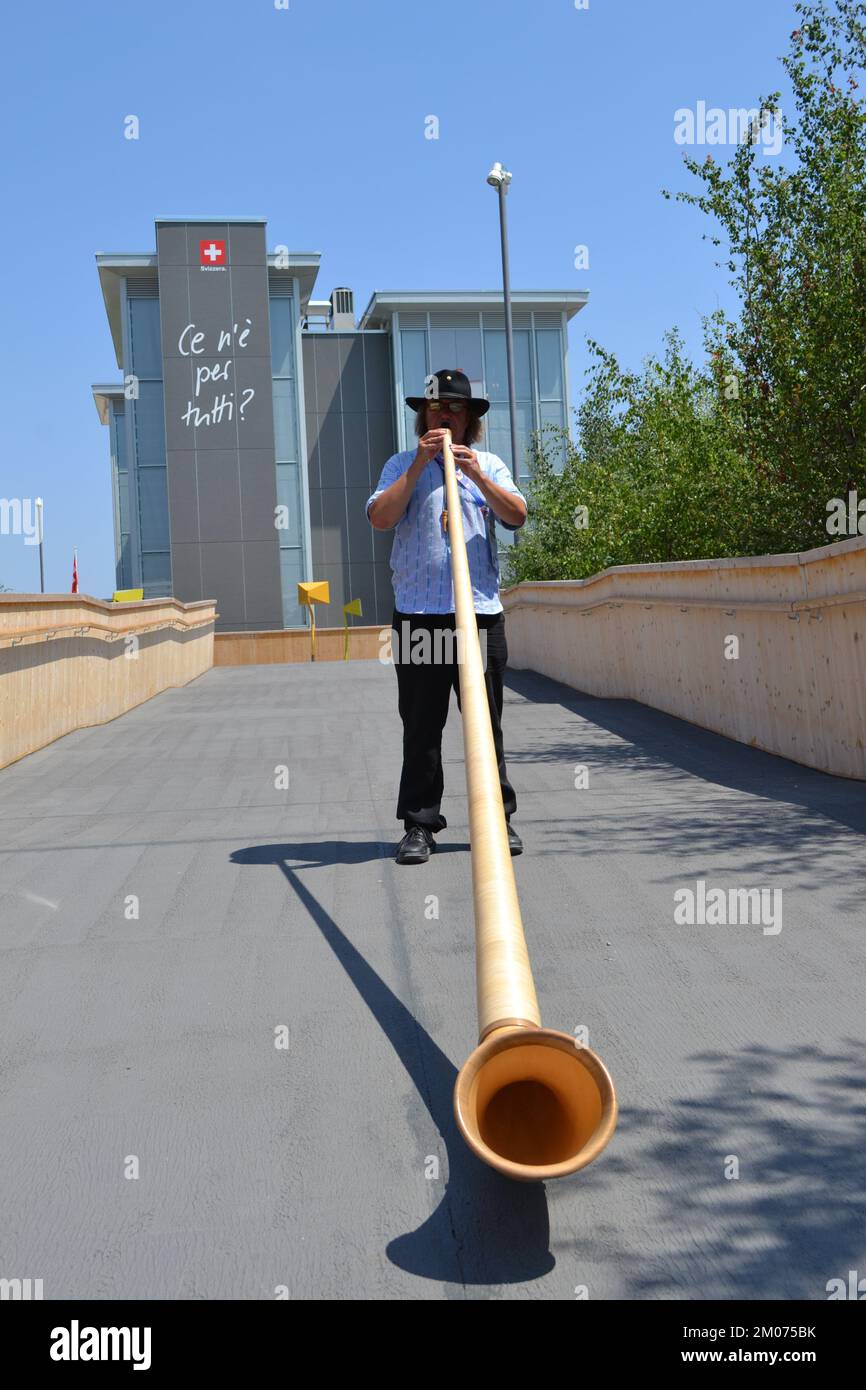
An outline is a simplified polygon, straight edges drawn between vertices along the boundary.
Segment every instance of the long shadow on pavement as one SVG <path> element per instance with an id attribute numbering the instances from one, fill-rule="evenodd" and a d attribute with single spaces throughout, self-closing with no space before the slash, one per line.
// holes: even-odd
<path id="1" fill-rule="evenodd" d="M 730 789 L 801 806 L 804 810 L 832 820 L 866 836 L 866 785 L 861 781 L 828 774 L 750 746 L 635 701 L 596 697 L 529 670 L 507 671 L 506 688 L 535 705 L 555 705 L 614 735 L 622 743 L 593 750 L 593 761 L 604 764 L 611 771 L 622 765 L 655 772 L 678 769 L 698 778 Z M 579 736 L 563 744 L 546 740 L 543 746 L 522 752 L 508 751 L 508 762 L 556 762 L 581 752 Z"/>
<path id="2" fill-rule="evenodd" d="M 452 1095 L 457 1069 L 416 1019 L 369 964 L 313 896 L 288 861 L 292 859 L 305 868 L 370 860 L 371 844 L 327 841 L 294 845 L 284 843 L 252 847 L 232 853 L 232 863 L 277 866 L 282 871 L 394 1049 L 441 1135 L 448 1157 L 448 1183 L 439 1207 L 419 1229 L 394 1239 L 387 1247 L 388 1258 L 398 1267 L 417 1276 L 450 1283 L 495 1285 L 537 1279 L 556 1265 L 549 1248 L 549 1219 L 544 1185 L 512 1182 L 480 1162 L 466 1146 L 453 1117 Z"/>

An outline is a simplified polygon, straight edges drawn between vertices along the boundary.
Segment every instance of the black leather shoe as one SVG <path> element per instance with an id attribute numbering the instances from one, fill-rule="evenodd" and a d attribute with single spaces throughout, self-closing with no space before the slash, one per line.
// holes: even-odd
<path id="1" fill-rule="evenodd" d="M 507 829 L 509 847 L 512 857 L 523 853 L 523 843 L 519 835 L 509 822 L 507 822 Z"/>
<path id="2" fill-rule="evenodd" d="M 523 843 L 520 837 L 514 828 L 513 828 L 507 820 L 506 825 L 509 849 L 512 857 L 523 853 Z"/>
<path id="3" fill-rule="evenodd" d="M 419 826 L 413 826 L 404 836 L 397 849 L 395 857 L 397 864 L 420 864 L 426 862 L 436 847 L 432 833 Z"/>

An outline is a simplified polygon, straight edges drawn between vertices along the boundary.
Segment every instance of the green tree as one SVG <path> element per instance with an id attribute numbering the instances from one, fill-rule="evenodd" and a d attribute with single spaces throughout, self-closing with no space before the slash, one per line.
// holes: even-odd
<path id="1" fill-rule="evenodd" d="M 709 156 L 703 162 L 685 155 L 685 165 L 704 188 L 676 195 L 714 218 L 720 230 L 709 234 L 738 293 L 739 312 L 733 321 L 720 312 L 705 318 L 705 365 L 698 369 L 686 360 L 677 332 L 668 333 L 662 359 L 649 359 L 640 373 L 627 373 L 599 344 L 589 343 L 593 358 L 578 415 L 578 443 L 566 442 L 564 467 L 557 472 L 547 430 L 534 440 L 529 525 L 504 562 L 505 581 L 583 577 L 614 564 L 792 551 L 828 543 L 827 503 L 853 490 L 866 497 L 866 115 L 858 90 L 866 63 L 866 12 L 860 0 L 801 0 L 794 8 L 800 19 L 782 62 L 790 80 L 795 112 L 784 124 L 792 166 L 770 165 L 759 153 L 762 121 L 781 117 L 778 91 L 761 99 L 758 118 L 724 169 Z"/>
<path id="2" fill-rule="evenodd" d="M 800 19 L 782 63 L 791 82 L 796 118 L 784 123 L 786 139 L 796 159 L 792 167 L 773 166 L 759 160 L 757 133 L 739 145 L 726 170 L 712 160 L 685 159 L 686 166 L 703 182 L 703 192 L 676 195 L 717 219 L 723 234 L 710 239 L 726 249 L 724 261 L 742 305 L 737 322 L 715 321 L 711 361 L 737 446 L 761 476 L 782 484 L 777 522 L 781 537 L 801 545 L 826 543 L 826 502 L 852 488 L 864 491 L 866 456 L 866 109 L 857 94 L 866 63 L 865 10 L 857 0 L 803 0 L 794 7 Z M 761 112 L 779 112 L 779 92 L 761 99 Z"/>
<path id="3" fill-rule="evenodd" d="M 507 553 L 505 580 L 582 578 L 614 564 L 645 563 L 745 553 L 744 544 L 762 546 L 768 538 L 757 476 L 735 448 L 725 413 L 720 409 L 712 371 L 699 371 L 685 356 L 678 334 L 670 332 L 662 359 L 649 359 L 639 374 L 623 371 L 614 356 L 595 343 L 589 343 L 595 361 L 589 371 L 589 383 L 579 410 L 577 446 L 567 445 L 563 471 L 555 470 L 547 431 L 534 442 L 531 520 L 519 545 Z"/>

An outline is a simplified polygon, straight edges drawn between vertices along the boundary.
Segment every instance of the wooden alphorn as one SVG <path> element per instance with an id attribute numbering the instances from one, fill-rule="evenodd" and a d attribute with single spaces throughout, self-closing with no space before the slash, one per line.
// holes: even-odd
<path id="1" fill-rule="evenodd" d="M 543 1028 L 527 951 L 510 852 L 492 732 L 450 431 L 446 431 L 443 449 L 448 530 L 455 601 L 455 624 L 463 727 L 475 926 L 479 1043 L 458 1074 L 454 1093 L 455 1119 L 467 1143 L 480 1158 L 512 1179 L 535 1181 L 564 1176 L 589 1164 L 608 1143 L 617 1122 L 617 1103 L 612 1080 L 602 1061 L 571 1034 Z"/>

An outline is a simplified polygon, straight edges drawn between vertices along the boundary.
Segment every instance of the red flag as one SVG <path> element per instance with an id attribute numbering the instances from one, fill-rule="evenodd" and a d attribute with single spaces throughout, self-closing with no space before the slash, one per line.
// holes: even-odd
<path id="1" fill-rule="evenodd" d="M 72 586 L 71 593 L 78 593 L 77 551 L 74 549 L 73 564 Z"/>

